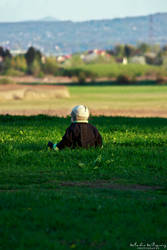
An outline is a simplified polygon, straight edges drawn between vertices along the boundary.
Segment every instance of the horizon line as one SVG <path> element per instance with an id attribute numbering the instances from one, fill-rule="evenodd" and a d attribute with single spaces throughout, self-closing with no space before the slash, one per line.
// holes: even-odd
<path id="1" fill-rule="evenodd" d="M 126 16 L 119 17 L 107 18 L 98 18 L 82 20 L 78 20 L 64 19 L 59 19 L 55 17 L 49 16 L 45 16 L 38 19 L 34 19 L 30 20 L 26 19 L 27 20 L 8 21 L 0 21 L 1 25 L 3 23 L 17 23 L 34 22 L 44 22 L 48 23 L 53 22 L 74 22 L 72 23 L 85 22 L 94 21 L 111 20 L 118 19 L 133 18 L 144 17 L 154 15 L 163 14 L 167 14 L 167 12 L 155 12 L 153 13 L 145 14 L 128 16 L 130 15 Z M 48 19 L 50 18 L 51 20 L 47 20 L 48 17 Z"/>

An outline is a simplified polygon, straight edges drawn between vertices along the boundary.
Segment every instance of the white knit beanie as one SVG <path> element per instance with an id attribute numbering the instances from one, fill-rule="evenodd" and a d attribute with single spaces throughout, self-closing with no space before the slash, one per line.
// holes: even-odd
<path id="1" fill-rule="evenodd" d="M 89 115 L 89 111 L 87 107 L 84 105 L 79 105 L 75 106 L 72 110 L 71 115 L 71 121 L 74 122 L 88 122 Z"/>

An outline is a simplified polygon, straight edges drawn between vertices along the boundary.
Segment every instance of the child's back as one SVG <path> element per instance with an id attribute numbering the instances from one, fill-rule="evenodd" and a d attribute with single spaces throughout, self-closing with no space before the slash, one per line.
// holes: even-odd
<path id="1" fill-rule="evenodd" d="M 72 109 L 71 115 L 71 119 L 72 123 L 71 124 L 66 130 L 66 132 L 62 139 L 59 143 L 55 144 L 51 142 L 47 143 L 49 147 L 55 149 L 59 149 L 61 150 L 67 147 L 71 148 L 73 149 L 78 147 L 82 148 L 97 147 L 101 147 L 102 145 L 102 138 L 96 127 L 90 124 L 88 124 L 89 112 L 88 108 L 86 106 L 82 105 L 78 105 Z"/>
<path id="2" fill-rule="evenodd" d="M 57 146 L 60 150 L 65 148 L 66 147 L 75 148 L 80 147 L 84 148 L 95 147 L 99 146 L 100 148 L 102 145 L 102 140 L 101 136 L 98 131 L 93 125 L 87 123 L 81 122 L 77 122 L 79 123 L 72 123 L 69 128 L 67 128 L 66 132 L 62 139 L 57 145 Z"/>

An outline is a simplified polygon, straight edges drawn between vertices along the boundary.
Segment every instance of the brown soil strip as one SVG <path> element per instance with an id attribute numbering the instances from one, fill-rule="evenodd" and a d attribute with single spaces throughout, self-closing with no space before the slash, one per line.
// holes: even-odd
<path id="1" fill-rule="evenodd" d="M 18 77 L 12 76 L 11 77 L 7 76 L 0 76 L 0 79 L 5 78 L 11 79 L 13 81 L 19 83 L 47 83 L 45 84 L 52 83 L 70 83 L 72 82 L 72 78 L 66 77 L 56 77 L 49 75 L 42 78 L 37 78 L 33 76 L 22 76 Z"/>
<path id="2" fill-rule="evenodd" d="M 119 109 L 115 110 L 109 109 L 98 109 L 96 110 L 91 110 L 91 115 L 96 116 L 114 116 L 133 117 L 154 117 L 167 118 L 167 112 L 166 112 L 163 110 L 134 110 L 128 109 L 130 110 Z M 68 109 L 57 109 L 53 110 L 49 109 L 39 109 L 11 110 L 5 109 L 7 110 L 0 110 L 0 114 L 3 115 L 22 115 L 27 116 L 43 114 L 44 115 L 54 116 L 65 117 L 70 114 Z"/>
<path id="3" fill-rule="evenodd" d="M 162 110 L 143 109 L 135 109 L 137 110 L 129 109 L 118 109 L 114 110 L 108 109 L 102 109 L 98 110 L 92 110 L 92 115 L 97 116 L 101 115 L 104 116 L 116 116 L 133 117 L 158 117 L 167 118 L 167 114 L 166 111 Z"/>
<path id="4" fill-rule="evenodd" d="M 97 189 L 109 189 L 113 190 L 138 191 L 150 191 L 161 190 L 164 188 L 161 186 L 151 186 L 135 184 L 127 184 L 113 183 L 112 181 L 102 180 L 97 180 L 93 182 L 89 181 L 84 181 L 72 182 L 74 181 L 59 182 L 56 180 L 50 180 L 50 181 L 46 183 L 51 183 L 55 184 L 56 187 L 83 187 Z M 11 192 L 26 191 L 29 189 L 25 188 L 23 189 L 0 189 L 0 192 Z M 49 190 L 55 190 L 55 188 L 53 189 L 46 189 Z M 43 188 L 44 187 L 40 188 L 43 189 Z"/>
<path id="5" fill-rule="evenodd" d="M 63 182 L 58 185 L 62 186 L 77 187 L 83 187 L 96 188 L 105 189 L 103 188 L 109 189 L 118 190 L 122 190 L 139 191 L 148 191 L 161 189 L 163 187 L 157 186 L 148 186 L 144 185 L 132 184 L 122 185 L 124 184 L 111 183 L 104 181 L 97 181 L 93 182 Z"/>
<path id="6" fill-rule="evenodd" d="M 56 85 L 32 85 L 28 84 L 30 85 L 13 84 L 5 84 L 7 85 L 3 84 L 5 85 L 0 85 L 0 91 L 7 91 L 12 90 L 23 89 L 30 88 L 30 87 L 37 90 L 39 89 L 40 91 L 40 89 L 42 90 L 45 89 L 43 90 L 47 89 L 45 90 L 54 89 L 52 90 L 56 89 L 60 89 L 62 90 L 64 89 L 68 89 L 64 86 Z"/>

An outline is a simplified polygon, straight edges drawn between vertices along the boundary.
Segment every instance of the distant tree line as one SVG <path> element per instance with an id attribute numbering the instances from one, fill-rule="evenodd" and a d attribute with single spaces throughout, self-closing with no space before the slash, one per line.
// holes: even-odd
<path id="1" fill-rule="evenodd" d="M 21 76 L 25 74 L 33 75 L 37 77 L 43 77 L 45 73 L 48 74 L 55 74 L 57 70 L 57 65 L 56 58 L 52 58 L 52 57 L 45 58 L 43 57 L 41 52 L 33 47 L 30 47 L 25 54 L 22 54 L 14 56 L 11 55 L 10 51 L 0 47 L 0 70 L 1 74 L 17 76 Z"/>
<path id="2" fill-rule="evenodd" d="M 8 49 L 4 49 L 4 48 L 0 46 L 0 55 L 2 58 L 11 57 L 11 54 L 9 50 Z"/>
<path id="3" fill-rule="evenodd" d="M 44 77 L 45 74 L 50 74 L 56 76 L 66 76 L 76 78 L 80 82 L 84 82 L 87 77 L 93 80 L 98 76 L 94 73 L 79 66 L 86 64 L 81 58 L 81 54 L 75 54 L 69 59 L 67 64 L 63 64 L 58 62 L 56 56 L 44 57 L 38 48 L 30 47 L 25 54 L 15 55 L 17 56 L 12 56 L 11 51 L 0 46 L 0 74 L 12 76 L 21 76 L 26 74 L 33 75 L 36 77 Z M 154 65 L 160 65 L 164 64 L 167 66 L 167 49 L 167 45 L 161 48 L 160 46 L 156 45 L 151 45 L 144 43 L 142 43 L 136 46 L 128 45 L 116 45 L 112 50 L 106 50 L 107 55 L 110 55 L 110 60 L 106 63 L 118 63 L 117 59 L 126 57 L 130 62 L 130 59 L 136 56 L 139 57 L 145 56 L 147 64 Z M 97 59 L 92 63 L 103 63 L 105 59 L 101 58 L 102 59 Z"/>
<path id="4" fill-rule="evenodd" d="M 116 45 L 114 49 L 112 50 L 108 50 L 108 53 L 116 57 L 123 57 L 130 58 L 134 56 L 145 56 L 147 64 L 158 65 L 162 65 L 163 63 L 163 56 L 167 57 L 167 45 L 163 46 L 162 48 L 158 45 L 150 45 L 146 43 L 142 43 L 137 46 L 129 45 L 125 45 L 119 44 L 121 45 Z"/>

